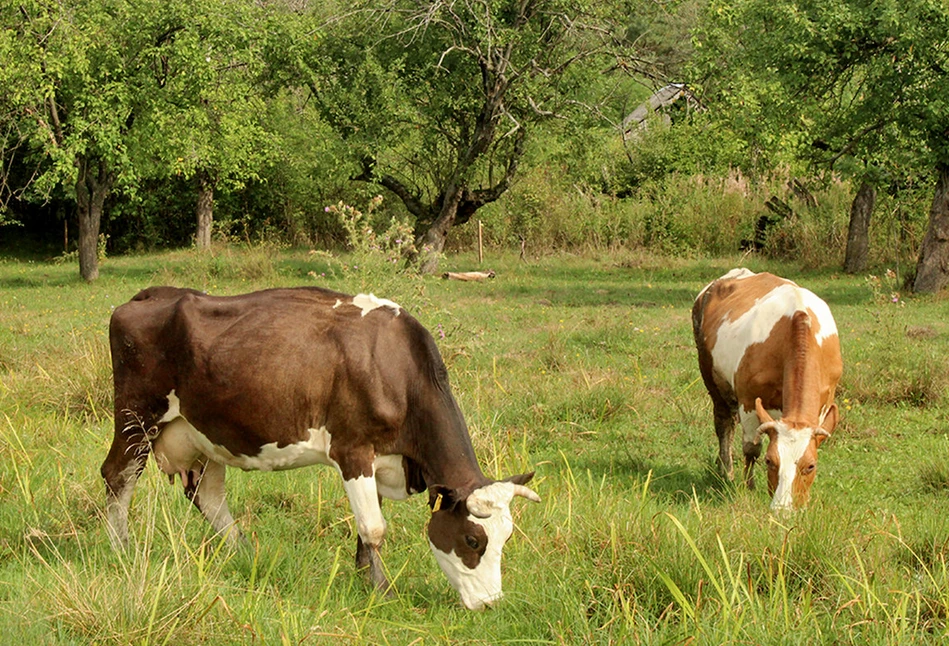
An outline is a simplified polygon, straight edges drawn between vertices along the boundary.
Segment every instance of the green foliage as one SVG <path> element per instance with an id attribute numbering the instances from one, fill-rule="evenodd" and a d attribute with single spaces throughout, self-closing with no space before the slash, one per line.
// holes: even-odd
<path id="1" fill-rule="evenodd" d="M 372 223 L 374 211 L 382 204 L 383 199 L 380 195 L 371 198 L 365 213 L 342 202 L 326 207 L 326 212 L 334 214 L 338 217 L 346 234 L 349 247 L 355 261 L 370 265 L 375 269 L 383 267 L 393 271 L 405 270 L 410 259 L 417 251 L 414 243 L 412 226 L 410 222 L 391 217 L 385 230 L 378 233 Z"/>
<path id="2" fill-rule="evenodd" d="M 947 60 L 944 35 L 949 27 L 949 10 L 941 0 L 798 2 L 747 0 L 740 2 L 711 2 L 697 31 L 697 76 L 704 79 L 707 98 L 744 138 L 769 155 L 783 150 L 810 160 L 832 163 L 845 156 L 858 161 L 858 167 L 880 165 L 891 171 L 907 160 L 928 167 L 947 159 L 944 112 L 947 99 L 944 71 Z"/>
<path id="3" fill-rule="evenodd" d="M 321 255 L 329 262 L 328 273 L 332 276 L 349 276 L 350 291 L 371 292 L 403 296 L 401 288 L 407 282 L 405 277 L 414 274 L 411 263 L 417 252 L 414 240 L 414 226 L 409 220 L 390 216 L 387 220 L 377 217 L 376 212 L 384 200 L 380 194 L 369 200 L 365 212 L 343 202 L 325 207 L 326 212 L 337 217 L 346 235 L 346 244 L 349 252 L 343 260 L 325 252 Z M 319 277 L 314 270 L 308 273 L 313 278 L 324 278 L 327 272 L 322 272 Z"/>
<path id="4" fill-rule="evenodd" d="M 583 190 L 565 178 L 540 169 L 526 174 L 504 200 L 483 210 L 483 227 L 485 243 L 500 248 L 517 247 L 523 237 L 526 251 L 534 256 L 555 251 L 599 251 L 618 248 L 672 252 L 693 257 L 712 256 L 740 252 L 754 236 L 755 225 L 761 216 L 773 217 L 764 204 L 775 195 L 791 205 L 795 217 L 777 222 L 768 232 L 764 255 L 795 261 L 813 269 L 839 266 L 852 194 L 850 184 L 838 182 L 815 185 L 815 205 L 795 197 L 788 185 L 790 178 L 784 171 L 756 179 L 735 171 L 726 176 L 678 173 L 642 185 L 635 195 L 622 198 L 602 196 L 592 189 Z M 871 231 L 872 260 L 879 265 L 910 266 L 916 247 L 911 241 L 918 241 L 924 221 L 920 215 L 908 220 L 906 210 L 912 210 L 917 197 L 884 198 L 876 226 Z M 477 228 L 470 227 L 457 231 L 452 249 L 471 249 L 476 243 Z"/>
<path id="5" fill-rule="evenodd" d="M 277 263 L 277 257 L 283 246 L 278 242 L 263 241 L 248 245 L 214 245 L 210 250 L 195 252 L 182 252 L 168 257 L 169 261 L 175 258 L 180 258 L 181 262 L 169 262 L 157 270 L 152 277 L 152 283 L 180 286 L 189 286 L 213 293 L 217 291 L 220 284 L 233 281 L 249 284 L 272 281 L 279 275 L 280 269 Z"/>

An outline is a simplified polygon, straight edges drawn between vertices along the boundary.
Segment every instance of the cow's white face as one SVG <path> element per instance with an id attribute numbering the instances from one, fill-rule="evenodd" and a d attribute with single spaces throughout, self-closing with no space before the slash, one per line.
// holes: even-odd
<path id="1" fill-rule="evenodd" d="M 768 474 L 769 490 L 772 495 L 771 509 L 775 511 L 806 507 L 810 489 L 816 474 L 817 453 L 813 429 L 791 429 L 785 424 L 777 422 L 766 452 L 766 463 Z"/>
<path id="2" fill-rule="evenodd" d="M 442 494 L 433 491 L 433 512 L 429 527 L 429 542 L 436 560 L 454 588 L 460 593 L 463 604 L 469 609 L 478 610 L 500 599 L 502 595 L 501 574 L 501 556 L 503 547 L 513 532 L 513 522 L 510 511 L 510 504 L 516 492 L 527 488 L 508 482 L 495 482 L 475 490 L 464 500 L 443 502 L 437 497 Z M 532 499 L 540 500 L 531 491 Z"/>
<path id="3" fill-rule="evenodd" d="M 771 508 L 775 511 L 806 507 L 809 499 L 809 493 L 816 476 L 818 448 L 836 426 L 837 420 L 837 406 L 833 403 L 821 413 L 819 426 L 813 427 L 792 425 L 782 420 L 776 420 L 764 408 L 759 397 L 756 401 L 756 416 L 762 422 L 757 433 L 768 435 L 769 441 L 765 458 L 769 488 L 772 499 Z"/>

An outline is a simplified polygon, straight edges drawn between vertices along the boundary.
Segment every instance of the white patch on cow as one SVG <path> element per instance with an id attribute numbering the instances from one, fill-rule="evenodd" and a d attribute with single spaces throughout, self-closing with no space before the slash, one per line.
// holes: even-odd
<path id="1" fill-rule="evenodd" d="M 737 319 L 733 321 L 726 317 L 717 331 L 717 338 L 715 346 L 711 352 L 716 371 L 734 388 L 735 375 L 747 349 L 752 345 L 767 340 L 778 321 L 785 317 L 792 317 L 795 312 L 809 309 L 819 322 L 819 331 L 814 337 L 820 346 L 824 339 L 837 334 L 837 328 L 828 306 L 818 297 L 810 291 L 789 283 L 780 286 L 758 299 L 754 306 Z"/>
<path id="2" fill-rule="evenodd" d="M 379 298 L 371 294 L 359 294 L 353 297 L 352 304 L 362 310 L 362 316 L 366 316 L 369 312 L 382 307 L 388 307 L 393 310 L 396 316 L 400 315 L 401 307 L 391 300 Z"/>
<path id="3" fill-rule="evenodd" d="M 716 371 L 734 388 L 734 377 L 747 348 L 754 344 L 764 342 L 769 337 L 774 326 L 784 317 L 790 318 L 798 311 L 809 310 L 818 321 L 819 327 L 815 339 L 820 346 L 826 338 L 837 335 L 837 327 L 827 304 L 812 292 L 789 281 L 777 287 L 758 299 L 748 311 L 733 321 L 726 316 L 717 332 L 716 344 L 711 353 Z M 753 277 L 754 273 L 742 268 L 731 271 L 722 278 L 741 279 Z"/>
<path id="4" fill-rule="evenodd" d="M 248 471 L 270 471 L 291 469 L 318 464 L 333 466 L 339 470 L 339 466 L 329 455 L 332 435 L 324 428 L 308 430 L 309 438 L 279 448 L 276 442 L 263 445 L 258 453 L 253 456 L 234 454 L 225 447 L 212 442 L 181 415 L 179 401 L 173 390 L 168 396 L 169 409 L 160 421 L 167 423 L 153 443 L 153 453 L 161 470 L 167 474 L 172 475 L 190 470 L 196 460 L 205 457 L 214 462 Z M 400 454 L 376 456 L 373 466 L 379 492 L 388 499 L 403 500 L 408 497 L 405 474 Z"/>
<path id="5" fill-rule="evenodd" d="M 373 466 L 376 483 L 379 494 L 388 499 L 395 500 L 404 500 L 408 498 L 407 484 L 402 461 L 402 455 L 394 454 L 393 455 L 377 456 L 374 460 Z"/>
<path id="6" fill-rule="evenodd" d="M 475 569 L 468 568 L 454 551 L 447 553 L 440 551 L 430 540 L 430 545 L 436 560 L 454 588 L 459 592 L 463 603 L 468 609 L 477 610 L 502 598 L 501 566 L 502 548 L 513 532 L 513 522 L 510 510 L 510 503 L 514 495 L 514 486 L 508 482 L 496 482 L 475 490 L 467 499 L 468 509 L 480 515 L 489 515 L 486 519 L 469 515 L 468 520 L 481 526 L 487 535 L 487 548 Z"/>
<path id="7" fill-rule="evenodd" d="M 337 309 L 338 308 L 343 304 L 341 299 L 337 299 L 334 305 L 333 304 L 333 309 Z"/>
<path id="8" fill-rule="evenodd" d="M 158 423 L 162 423 L 169 422 L 181 416 L 180 409 L 180 401 L 175 392 L 174 388 L 167 396 L 168 404 L 168 408 L 165 414 L 159 419 Z"/>
<path id="9" fill-rule="evenodd" d="M 246 470 L 270 471 L 291 469 L 316 464 L 338 466 L 329 456 L 331 436 L 326 428 L 308 429 L 308 437 L 298 442 L 281 447 L 275 442 L 263 445 L 255 456 L 234 454 L 225 447 L 214 443 L 190 423 L 180 412 L 180 403 L 173 390 L 168 396 L 169 408 L 160 421 L 167 423 L 153 444 L 159 464 L 166 473 L 175 473 L 192 466 L 187 457 L 193 454 L 195 458 L 201 455 L 221 464 Z"/>
<path id="10" fill-rule="evenodd" d="M 752 307 L 734 321 L 726 317 L 717 331 L 717 341 L 711 352 L 716 371 L 734 388 L 734 377 L 740 363 L 748 347 L 754 344 L 764 342 L 769 337 L 774 326 L 780 319 L 791 316 L 803 306 L 798 287 L 790 283 L 779 286 L 758 299 Z"/>
<path id="11" fill-rule="evenodd" d="M 756 273 L 744 267 L 733 268 L 720 278 L 720 280 L 738 280 L 748 278 L 756 275 Z"/>
<path id="12" fill-rule="evenodd" d="M 808 447 L 813 434 L 811 429 L 790 430 L 785 424 L 779 423 L 776 430 L 777 447 L 780 461 L 778 481 L 771 505 L 772 510 L 792 509 L 793 505 L 793 482 L 797 474 L 797 464 Z"/>
<path id="13" fill-rule="evenodd" d="M 746 268 L 734 268 L 724 275 L 714 281 L 709 283 L 700 291 L 695 300 L 698 301 L 702 296 L 717 280 L 736 279 L 742 279 L 757 275 Z"/>
<path id="14" fill-rule="evenodd" d="M 375 477 L 360 476 L 349 480 L 344 480 L 343 485 L 356 521 L 357 531 L 365 544 L 378 547 L 382 542 L 385 532 L 386 524 L 381 512 Z"/>
<path id="15" fill-rule="evenodd" d="M 815 337 L 818 345 L 822 345 L 825 338 L 836 336 L 838 332 L 835 321 L 831 313 L 828 305 L 821 299 L 813 293 L 803 288 L 799 288 L 802 293 L 804 304 L 813 314 L 816 318 L 819 324 L 819 329 Z"/>

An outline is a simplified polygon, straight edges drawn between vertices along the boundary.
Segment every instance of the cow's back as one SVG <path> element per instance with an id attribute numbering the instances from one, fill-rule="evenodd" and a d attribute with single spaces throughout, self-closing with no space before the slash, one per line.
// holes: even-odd
<path id="1" fill-rule="evenodd" d="M 150 411 L 168 410 L 173 392 L 178 412 L 211 441 L 237 455 L 255 455 L 264 444 L 288 445 L 306 440 L 309 429 L 348 429 L 333 437 L 336 451 L 371 443 L 383 450 L 396 443 L 409 407 L 409 397 L 417 379 L 431 374 L 431 355 L 423 341 L 431 338 L 418 322 L 393 303 L 360 295 L 355 297 L 317 288 L 273 289 L 240 296 L 216 297 L 189 290 L 162 287 L 146 290 L 114 312 L 111 331 L 117 398 L 126 408 L 129 398 Z"/>
<path id="2" fill-rule="evenodd" d="M 840 376 L 839 344 L 836 325 L 827 304 L 814 294 L 791 281 L 766 273 L 753 273 L 745 269 L 737 269 L 710 283 L 698 296 L 693 308 L 693 329 L 698 350 L 701 370 L 711 394 L 713 390 L 735 406 L 736 390 L 743 391 L 752 404 L 756 395 L 770 400 L 773 408 L 780 408 L 780 397 L 785 360 L 792 352 L 792 335 L 790 329 L 797 313 L 805 313 L 806 334 L 820 347 L 819 352 L 823 357 L 821 364 L 830 367 L 824 381 L 830 384 L 831 394 Z"/>

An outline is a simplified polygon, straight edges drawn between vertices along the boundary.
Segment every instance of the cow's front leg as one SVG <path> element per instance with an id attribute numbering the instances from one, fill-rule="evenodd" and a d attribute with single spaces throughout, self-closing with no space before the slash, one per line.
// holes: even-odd
<path id="1" fill-rule="evenodd" d="M 344 479 L 344 487 L 354 515 L 358 534 L 356 559 L 357 567 L 369 567 L 369 579 L 378 590 L 388 593 L 390 585 L 385 574 L 379 552 L 385 534 L 386 524 L 381 512 L 381 503 L 374 476 L 361 475 L 348 479 Z"/>
<path id="2" fill-rule="evenodd" d="M 182 482 L 186 495 L 201 512 L 217 533 L 225 537 L 229 545 L 236 547 L 243 537 L 232 516 L 227 505 L 225 489 L 225 466 L 216 462 L 209 461 L 203 466 L 199 463 L 195 463 L 191 470 L 181 473 Z"/>
<path id="3" fill-rule="evenodd" d="M 362 570 L 371 566 L 371 556 L 372 552 L 362 539 L 357 532 L 356 570 Z M 381 512 L 382 497 L 378 496 L 378 500 L 380 505 L 380 514 Z"/>
<path id="4" fill-rule="evenodd" d="M 755 463 L 761 452 L 761 444 L 757 429 L 758 430 L 759 422 L 755 411 L 753 407 L 749 413 L 742 409 L 739 414 L 740 419 L 743 431 L 743 453 L 745 458 L 744 477 L 747 488 L 752 491 L 755 488 L 753 471 Z"/>

